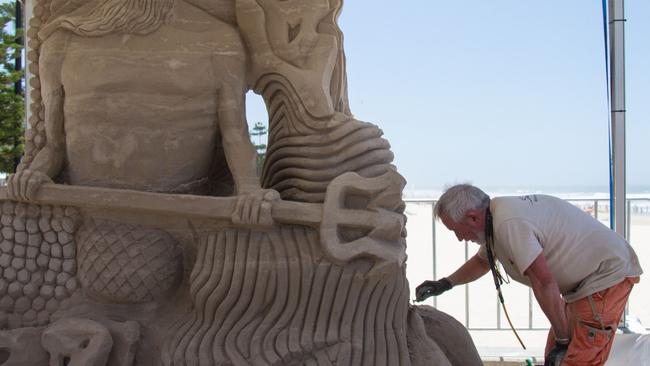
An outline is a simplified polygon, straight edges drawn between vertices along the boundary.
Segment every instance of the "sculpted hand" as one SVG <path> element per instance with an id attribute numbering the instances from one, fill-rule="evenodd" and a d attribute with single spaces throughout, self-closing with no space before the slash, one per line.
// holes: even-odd
<path id="1" fill-rule="evenodd" d="M 453 286 L 450 281 L 446 277 L 436 281 L 425 281 L 416 288 L 416 302 L 421 302 L 425 300 L 431 296 L 437 296 L 451 289 Z"/>
<path id="2" fill-rule="evenodd" d="M 235 209 L 231 217 L 233 223 L 238 225 L 253 226 L 257 228 L 270 228 L 275 224 L 271 214 L 272 202 L 281 199 L 279 194 L 276 190 L 260 189 L 244 195 L 239 195 Z"/>
<path id="3" fill-rule="evenodd" d="M 34 200 L 35 196 L 43 183 L 53 183 L 52 179 L 44 173 L 33 170 L 26 169 L 10 176 L 7 181 L 7 193 L 9 198 L 13 200 L 26 201 L 30 201 Z"/>
<path id="4" fill-rule="evenodd" d="M 560 366 L 567 352 L 569 343 L 565 344 L 556 342 L 555 346 L 552 348 L 546 356 L 544 366 Z"/>

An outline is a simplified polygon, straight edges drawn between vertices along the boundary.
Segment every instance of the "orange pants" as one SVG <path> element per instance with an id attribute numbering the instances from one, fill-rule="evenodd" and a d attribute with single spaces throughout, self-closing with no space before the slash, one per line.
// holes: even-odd
<path id="1" fill-rule="evenodd" d="M 607 359 L 612 346 L 614 336 L 625 307 L 629 295 L 634 284 L 638 282 L 639 278 L 627 278 L 621 283 L 571 303 L 566 304 L 566 313 L 571 333 L 571 340 L 565 357 L 562 363 L 563 366 L 602 366 Z M 553 328 L 548 333 L 545 355 L 549 352 L 555 343 Z"/>

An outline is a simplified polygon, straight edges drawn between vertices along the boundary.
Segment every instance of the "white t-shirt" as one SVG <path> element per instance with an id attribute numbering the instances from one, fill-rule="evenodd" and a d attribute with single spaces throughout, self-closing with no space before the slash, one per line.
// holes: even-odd
<path id="1" fill-rule="evenodd" d="M 507 274 L 518 282 L 530 286 L 530 282 L 524 273 L 540 253 L 544 254 L 546 262 L 566 301 L 571 302 L 610 287 L 629 277 L 640 276 L 643 272 L 633 249 L 624 239 L 592 217 L 570 203 L 555 197 L 544 195 L 530 195 L 518 197 L 499 197 L 491 199 L 490 208 L 493 218 L 495 256 L 503 266 Z M 479 257 L 487 258 L 485 246 L 483 244 L 479 250 Z"/>

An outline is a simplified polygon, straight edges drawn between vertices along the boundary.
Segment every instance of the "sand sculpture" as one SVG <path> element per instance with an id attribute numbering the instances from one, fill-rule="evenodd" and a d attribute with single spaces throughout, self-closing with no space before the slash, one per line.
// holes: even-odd
<path id="1" fill-rule="evenodd" d="M 405 182 L 391 163 L 393 156 L 379 127 L 353 118 L 348 105 L 342 35 L 336 23 L 342 0 L 37 0 L 34 5 L 29 33 L 32 111 L 23 160 L 1 195 L 0 365 L 467 365 L 480 364 L 475 348 L 463 326 L 433 309 L 411 307 L 405 271 L 405 231 L 401 191 Z M 257 178 L 244 110 L 245 94 L 249 88 L 263 96 L 269 112 L 269 148 L 261 177 Z"/>

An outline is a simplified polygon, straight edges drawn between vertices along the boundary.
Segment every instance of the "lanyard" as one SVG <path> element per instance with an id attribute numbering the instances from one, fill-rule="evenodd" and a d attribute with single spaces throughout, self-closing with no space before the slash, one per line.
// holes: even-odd
<path id="1" fill-rule="evenodd" d="M 505 282 L 497 266 L 494 254 L 494 243 L 493 224 L 492 215 L 489 206 L 486 208 L 485 229 L 485 234 L 488 262 L 497 292 L 498 298 L 502 306 L 504 313 L 509 324 L 517 339 L 523 348 L 526 349 L 526 347 L 521 339 L 512 323 L 506 308 L 501 290 L 501 285 Z"/>

